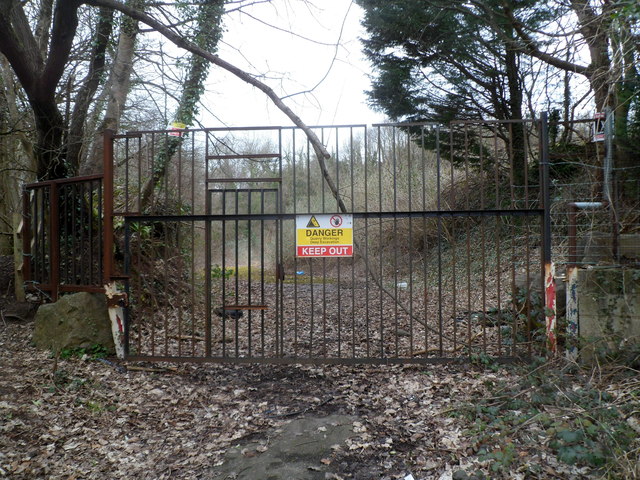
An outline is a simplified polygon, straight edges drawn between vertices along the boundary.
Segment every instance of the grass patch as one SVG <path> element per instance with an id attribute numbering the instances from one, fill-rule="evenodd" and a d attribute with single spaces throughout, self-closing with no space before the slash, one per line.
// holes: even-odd
<path id="1" fill-rule="evenodd" d="M 108 354 L 107 349 L 102 345 L 98 344 L 94 344 L 89 347 L 70 347 L 60 350 L 60 359 L 79 358 L 84 358 L 85 356 L 93 360 L 101 358 L 106 358 Z"/>

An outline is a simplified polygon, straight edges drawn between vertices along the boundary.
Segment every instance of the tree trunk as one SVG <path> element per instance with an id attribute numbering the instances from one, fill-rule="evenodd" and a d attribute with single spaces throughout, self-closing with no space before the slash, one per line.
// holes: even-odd
<path id="1" fill-rule="evenodd" d="M 62 153 L 63 147 L 62 142 L 65 129 L 62 116 L 55 101 L 52 97 L 51 99 L 43 99 L 42 101 L 30 99 L 30 104 L 33 110 L 37 134 L 37 141 L 34 150 L 35 156 L 37 160 L 37 178 L 41 180 L 54 179 L 67 177 L 67 166 L 63 158 Z"/>
<path id="2" fill-rule="evenodd" d="M 103 164 L 103 148 L 102 135 L 105 130 L 119 131 L 120 121 L 128 95 L 135 51 L 135 46 L 138 34 L 138 22 L 126 15 L 122 15 L 121 24 L 116 54 L 105 89 L 107 97 L 103 121 L 97 130 L 92 145 L 91 152 L 82 163 L 80 169 L 80 175 L 96 174 L 102 172 Z M 126 3 L 134 8 L 144 8 L 141 0 L 130 0 Z"/>
<path id="3" fill-rule="evenodd" d="M 523 114 L 522 108 L 523 100 L 522 82 L 520 78 L 517 52 L 511 48 L 507 43 L 506 47 L 505 62 L 509 93 L 509 119 L 523 119 Z M 511 146 L 511 169 L 513 176 L 513 181 L 514 185 L 524 185 L 525 173 L 527 167 L 525 149 L 525 132 L 523 127 L 518 124 L 514 124 L 510 129 Z"/>
<path id="4" fill-rule="evenodd" d="M 587 0 L 571 0 L 570 4 L 578 19 L 579 29 L 588 46 L 591 62 L 587 69 L 586 75 L 590 82 L 594 95 L 595 104 L 598 111 L 604 111 L 605 106 L 613 106 L 614 99 L 610 90 L 611 80 L 610 76 L 611 62 L 608 51 L 609 43 L 608 38 L 610 19 L 610 14 L 604 6 L 602 14 L 598 14 L 592 9 Z"/>
<path id="5" fill-rule="evenodd" d="M 637 170 L 640 151 L 638 144 L 640 135 L 637 130 L 639 126 L 640 116 L 634 111 L 633 104 L 637 110 L 640 103 L 636 97 L 640 91 L 640 76 L 637 69 L 634 39 L 630 25 L 623 19 L 619 19 L 612 31 L 613 61 L 616 82 L 615 86 L 616 102 L 614 113 L 615 155 L 614 168 L 620 169 L 617 173 L 617 180 L 619 184 L 619 192 L 624 199 L 636 201 L 640 185 L 637 181 L 638 175 Z M 637 115 L 634 123 L 633 114 Z"/>
<path id="6" fill-rule="evenodd" d="M 56 88 L 66 68 L 78 23 L 77 11 L 80 3 L 74 0 L 61 1 L 56 3 L 54 10 L 47 59 L 43 58 L 40 53 L 44 40 L 39 44 L 31 32 L 29 22 L 21 4 L 7 0 L 0 0 L 0 50 L 7 58 L 26 93 L 33 112 L 37 134 L 37 142 L 34 152 L 37 159 L 37 174 L 40 179 L 60 178 L 66 176 L 68 170 L 62 154 L 62 145 L 64 130 L 63 118 L 57 107 Z M 41 32 L 45 39 L 45 32 Z"/>
<path id="7" fill-rule="evenodd" d="M 85 135 L 85 126 L 90 105 L 103 78 L 106 61 L 106 50 L 112 33 L 114 12 L 112 9 L 102 8 L 99 10 L 94 43 L 89 69 L 81 87 L 75 97 L 73 110 L 66 139 L 66 159 L 69 171 L 73 174 L 78 174 L 81 162 L 81 153 L 84 145 Z"/>

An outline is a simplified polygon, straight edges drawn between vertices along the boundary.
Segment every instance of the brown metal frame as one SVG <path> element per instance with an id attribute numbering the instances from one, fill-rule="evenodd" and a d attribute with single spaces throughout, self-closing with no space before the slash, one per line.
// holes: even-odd
<path id="1" fill-rule="evenodd" d="M 69 212 L 60 211 L 60 191 L 69 188 L 73 190 L 69 193 L 65 192 L 65 200 L 75 205 L 75 199 L 83 198 L 87 184 L 89 196 L 97 195 L 98 216 L 102 216 L 103 192 L 102 183 L 103 175 L 90 175 L 86 176 L 32 183 L 25 185 L 23 194 L 24 226 L 23 242 L 25 287 L 28 292 L 43 296 L 43 300 L 57 301 L 61 293 L 85 291 L 94 292 L 104 292 L 102 281 L 103 277 L 102 259 L 95 265 L 92 252 L 97 251 L 102 252 L 103 226 L 102 219 L 98 221 L 99 229 L 97 236 L 92 234 L 93 222 L 86 222 L 84 218 L 76 219 L 74 210 L 70 212 L 71 221 L 66 218 Z M 68 255 L 62 260 L 60 240 L 62 237 L 72 245 L 72 250 L 84 246 L 90 253 L 90 259 L 80 259 L 79 274 L 75 274 L 77 266 L 73 265 L 74 277 L 80 276 L 80 281 L 69 282 L 68 275 L 61 275 L 61 268 L 68 262 L 76 262 L 75 258 Z M 82 232 L 82 228 L 88 228 L 88 239 Z M 32 241 L 37 251 L 32 251 Z M 93 274 L 95 266 L 98 272 Z M 78 195 L 78 188 L 82 189 Z"/>

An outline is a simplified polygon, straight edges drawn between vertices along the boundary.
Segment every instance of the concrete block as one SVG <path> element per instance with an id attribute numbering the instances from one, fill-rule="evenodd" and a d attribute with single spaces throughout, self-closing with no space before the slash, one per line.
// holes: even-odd
<path id="1" fill-rule="evenodd" d="M 579 269 L 578 274 L 579 329 L 581 344 L 580 357 L 587 362 L 593 362 L 599 352 L 606 352 L 612 354 L 638 344 L 640 340 L 640 269 L 628 269 L 609 267 L 596 267 L 588 269 Z"/>

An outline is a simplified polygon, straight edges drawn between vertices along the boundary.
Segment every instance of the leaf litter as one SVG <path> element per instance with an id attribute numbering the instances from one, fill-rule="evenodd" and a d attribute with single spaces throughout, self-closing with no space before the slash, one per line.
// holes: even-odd
<path id="1" fill-rule="evenodd" d="M 332 471 L 325 478 L 379 479 L 582 478 L 636 478 L 640 475 L 638 435 L 640 385 L 636 370 L 620 368 L 595 376 L 581 370 L 566 371 L 560 365 L 524 366 L 479 365 L 474 363 L 421 366 L 341 366 L 189 364 L 119 364 L 75 357 L 55 361 L 48 352 L 38 351 L 30 343 L 33 324 L 11 322 L 0 327 L 0 477 L 16 479 L 189 478 L 220 478 L 216 472 L 229 449 L 256 440 L 260 444 L 250 455 L 267 453 L 270 436 L 296 417 L 341 414 L 353 416 L 353 436 L 320 461 Z"/>

